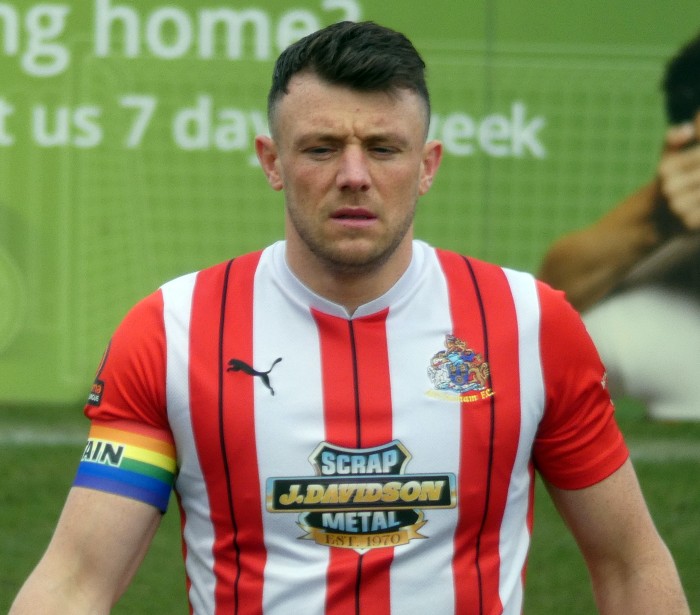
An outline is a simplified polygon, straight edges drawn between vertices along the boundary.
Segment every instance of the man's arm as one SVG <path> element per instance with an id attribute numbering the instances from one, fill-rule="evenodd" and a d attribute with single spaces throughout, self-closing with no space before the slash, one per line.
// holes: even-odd
<path id="1" fill-rule="evenodd" d="M 616 615 L 620 613 L 633 613 L 637 615 L 689 615 L 690 612 L 673 559 L 655 528 L 642 495 L 632 464 L 629 459 L 621 468 L 600 483 L 581 490 L 564 490 L 548 485 L 548 489 L 557 508 L 569 527 L 583 555 L 591 576 L 597 606 L 601 615 Z"/>
<path id="2" fill-rule="evenodd" d="M 564 291 L 568 299 L 577 310 L 582 311 L 590 307 L 610 292 L 624 277 L 633 266 L 661 244 L 662 237 L 654 222 L 654 212 L 657 206 L 659 191 L 658 182 L 654 181 L 627 198 L 619 205 L 590 226 L 563 236 L 554 243 L 545 255 L 537 277 L 554 287 Z"/>
<path id="3" fill-rule="evenodd" d="M 669 238 L 680 232 L 700 230 L 700 145 L 692 144 L 700 130 L 700 112 L 694 126 L 689 124 L 670 128 L 667 134 L 665 150 L 658 167 L 658 177 L 627 198 L 612 210 L 588 227 L 565 235 L 554 243 L 544 257 L 538 277 L 554 287 L 564 291 L 569 301 L 580 311 L 587 309 L 612 291 L 623 279 L 632 267 L 658 248 Z"/>
<path id="4" fill-rule="evenodd" d="M 21 589 L 10 611 L 10 615 L 96 614 L 107 614 L 127 587 L 143 558 L 160 523 L 161 515 L 156 508 L 138 501 L 94 490 L 72 487 L 48 549 Z"/>

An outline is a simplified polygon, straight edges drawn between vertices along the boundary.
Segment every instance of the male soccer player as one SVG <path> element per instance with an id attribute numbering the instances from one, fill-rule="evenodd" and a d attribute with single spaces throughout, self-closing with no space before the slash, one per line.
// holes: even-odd
<path id="1" fill-rule="evenodd" d="M 181 505 L 189 602 L 193 613 L 373 615 L 520 613 L 531 524 L 534 471 L 539 470 L 586 557 L 601 613 L 688 614 L 673 560 L 653 526 L 614 418 L 602 366 L 578 316 L 559 294 L 526 275 L 428 246 L 412 237 L 416 201 L 429 190 L 441 160 L 441 143 L 426 140 L 430 111 L 423 61 L 404 35 L 372 23 L 339 23 L 306 37 L 283 52 L 276 65 L 269 100 L 270 135 L 256 138 L 257 156 L 272 189 L 285 191 L 285 241 L 170 282 L 137 305 L 118 328 L 105 355 L 86 409 L 93 426 L 77 475 L 50 547 L 18 597 L 11 613 L 106 613 L 128 584 L 151 540 L 174 484 Z"/>

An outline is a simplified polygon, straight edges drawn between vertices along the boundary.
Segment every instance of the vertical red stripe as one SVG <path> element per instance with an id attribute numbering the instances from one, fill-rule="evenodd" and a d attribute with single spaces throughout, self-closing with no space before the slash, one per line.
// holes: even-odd
<path id="1" fill-rule="evenodd" d="M 465 258 L 438 250 L 438 255 L 448 283 L 454 334 L 489 363 L 493 396 L 462 404 L 461 445 L 458 491 L 460 506 L 453 565 L 456 591 L 456 611 L 460 613 L 500 613 L 502 609 L 498 592 L 500 559 L 499 552 L 499 534 L 505 506 L 508 487 L 516 455 L 520 425 L 520 396 L 518 358 L 518 334 L 513 302 L 505 275 L 499 267 L 471 260 L 471 269 Z"/>
<path id="2" fill-rule="evenodd" d="M 499 547 L 501 526 L 519 443 L 522 415 L 519 355 L 520 351 L 519 332 L 514 301 L 509 284 L 504 272 L 499 267 L 479 261 L 471 261 L 485 309 L 487 323 L 489 360 L 491 365 L 495 422 L 494 427 L 494 453 L 489 513 L 483 531 L 481 550 L 490 554 L 482 567 L 485 578 L 484 584 L 486 595 L 493 597 L 493 603 L 485 602 L 488 612 L 501 612 L 502 607 L 498 598 L 498 588 L 500 560 Z"/>
<path id="3" fill-rule="evenodd" d="M 210 501 L 212 522 L 216 530 L 214 550 L 217 585 L 215 592 L 218 613 L 260 613 L 262 608 L 262 581 L 266 555 L 263 542 L 262 513 L 255 438 L 253 380 L 240 372 L 227 372 L 227 362 L 234 357 L 253 366 L 253 286 L 255 270 L 261 254 L 257 253 L 234 260 L 228 272 L 226 264 L 201 273 L 195 288 L 190 333 L 190 393 L 194 435 Z"/>
<path id="4" fill-rule="evenodd" d="M 389 365 L 385 326 L 388 310 L 380 313 L 351 321 L 318 312 L 313 313 L 319 331 L 321 350 L 326 441 L 336 445 L 353 448 L 369 448 L 390 442 L 392 438 L 392 414 Z M 390 611 L 390 594 L 389 571 L 394 549 L 388 548 L 376 549 L 360 554 L 353 550 L 331 548 L 326 606 L 326 615 L 388 615 Z"/>
<path id="5" fill-rule="evenodd" d="M 227 492 L 220 453 L 218 422 L 219 327 L 221 308 L 222 289 L 227 268 L 223 265 L 198 274 L 193 296 L 190 329 L 190 364 L 189 368 L 190 410 L 194 438 L 208 494 L 212 521 L 216 532 L 214 545 L 216 578 L 229 580 L 235 576 L 236 568 L 233 551 L 230 547 L 233 531 L 227 505 Z M 223 599 L 217 586 L 217 602 Z M 230 598 L 228 604 L 233 604 Z"/>
<path id="6" fill-rule="evenodd" d="M 390 382 L 389 363 L 386 334 L 386 321 L 388 309 L 375 315 L 353 321 L 357 359 L 361 418 L 361 438 L 363 447 L 372 447 L 381 445 L 391 441 L 393 437 L 392 404 Z M 388 615 L 390 611 L 390 566 L 393 559 L 393 548 L 372 549 L 363 555 L 359 613 L 370 615 Z"/>

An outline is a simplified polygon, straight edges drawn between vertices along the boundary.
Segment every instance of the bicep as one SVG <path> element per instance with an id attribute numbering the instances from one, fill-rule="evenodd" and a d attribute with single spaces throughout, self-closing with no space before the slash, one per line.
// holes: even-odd
<path id="1" fill-rule="evenodd" d="M 593 575 L 602 574 L 608 567 L 621 569 L 639 562 L 660 546 L 660 540 L 651 518 L 629 458 L 621 467 L 607 478 L 589 487 L 575 490 L 559 489 L 548 483 L 547 487 L 556 507 L 571 531 Z"/>
<path id="2" fill-rule="evenodd" d="M 570 528 L 581 550 L 590 573 L 599 613 L 627 613 L 652 614 L 663 613 L 685 615 L 689 613 L 682 586 L 671 555 L 655 528 L 648 511 L 631 464 L 629 460 L 606 479 L 590 487 L 574 491 L 549 487 L 554 502 Z"/>
<path id="3" fill-rule="evenodd" d="M 19 597 L 27 603 L 42 607 L 42 612 L 59 612 L 66 604 L 51 604 L 65 600 L 76 606 L 76 612 L 108 612 L 126 588 L 141 562 L 160 523 L 161 515 L 156 508 L 135 500 L 95 490 L 74 487 L 70 492 L 48 549 L 25 585 Z"/>

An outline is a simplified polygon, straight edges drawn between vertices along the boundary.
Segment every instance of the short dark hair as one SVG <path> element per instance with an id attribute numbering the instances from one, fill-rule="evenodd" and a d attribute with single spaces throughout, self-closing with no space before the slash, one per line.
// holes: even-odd
<path id="1" fill-rule="evenodd" d="M 274 111 L 277 103 L 288 91 L 289 82 L 294 75 L 308 70 L 331 84 L 344 86 L 361 91 L 371 92 L 376 91 L 393 92 L 399 89 L 407 89 L 416 93 L 424 101 L 426 110 L 426 126 L 430 116 L 430 100 L 425 78 L 425 63 L 408 38 L 403 34 L 370 21 L 356 23 L 345 20 L 319 30 L 303 38 L 283 51 L 277 60 L 273 72 L 271 88 L 268 95 L 268 120 L 272 130 Z"/>
<path id="2" fill-rule="evenodd" d="M 700 110 L 700 34 L 683 46 L 680 51 L 668 62 L 662 83 L 662 87 L 665 97 L 667 117 L 670 123 L 675 124 L 691 121 Z"/>

